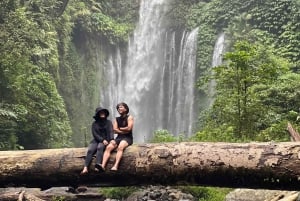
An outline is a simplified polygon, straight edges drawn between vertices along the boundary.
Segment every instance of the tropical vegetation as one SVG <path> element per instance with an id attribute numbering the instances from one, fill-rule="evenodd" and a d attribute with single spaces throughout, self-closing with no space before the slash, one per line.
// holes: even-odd
<path id="1" fill-rule="evenodd" d="M 132 32 L 138 19 L 138 1 L 130 0 L 89 0 L 85 1 L 75 0 L 0 0 L 0 150 L 30 149 L 84 146 L 88 139 L 90 121 L 94 106 L 98 104 L 101 87 L 98 83 L 104 79 L 97 66 L 98 60 L 105 60 L 109 51 L 113 51 L 115 47 L 126 49 L 128 37 Z M 213 102 L 210 108 L 205 108 L 202 102 L 197 103 L 201 109 L 194 135 L 189 139 L 184 139 L 183 135 L 175 136 L 166 130 L 156 130 L 151 142 L 166 142 L 190 140 L 195 141 L 219 141 L 236 142 L 259 141 L 290 141 L 286 129 L 288 121 L 299 130 L 300 85 L 300 0 L 173 0 L 169 14 L 171 20 L 169 25 L 170 29 L 192 29 L 199 26 L 197 61 L 197 92 L 199 96 L 208 95 L 209 82 L 215 82 Z M 201 200 L 222 200 L 229 190 L 193 187 L 181 187 Z M 211 68 L 212 55 L 215 41 L 220 33 L 226 33 L 226 52 L 223 57 L 223 65 Z M 136 189 L 119 190 L 110 189 L 105 192 L 120 198 Z M 95 49 L 100 47 L 102 55 L 96 55 Z"/>
<path id="2" fill-rule="evenodd" d="M 138 19 L 139 4 L 135 1 L 115 1 L 93 0 L 86 1 L 72 0 L 49 1 L 39 0 L 1 0 L 0 25 L 0 53 L 0 90 L 1 94 L 0 111 L 0 149 L 29 149 L 80 146 L 85 145 L 94 106 L 99 102 L 98 94 L 102 87 L 97 84 L 105 76 L 98 71 L 97 60 L 105 60 L 109 51 L 113 51 L 116 46 L 125 50 L 128 38 L 132 32 Z M 169 29 L 192 29 L 199 26 L 197 61 L 198 75 L 197 84 L 199 96 L 207 93 L 207 86 L 212 81 L 216 82 L 212 106 L 208 109 L 200 102 L 198 103 L 201 108 L 194 136 L 188 140 L 207 141 L 248 141 L 252 140 L 265 141 L 285 141 L 289 139 L 285 130 L 287 122 L 291 122 L 298 129 L 299 95 L 299 15 L 299 0 L 268 0 L 264 1 L 254 0 L 229 0 L 203 0 L 183 1 L 175 0 L 171 5 Z M 226 34 L 226 52 L 223 57 L 223 64 L 212 69 L 211 64 L 214 43 L 221 32 Z M 166 134 L 165 141 L 173 140 L 172 135 L 166 131 L 158 131 Z M 101 55 L 96 56 L 95 49 L 101 47 Z M 175 141 L 183 141 L 182 136 L 177 136 Z M 152 142 L 157 142 L 159 138 L 155 140 L 156 133 Z"/>

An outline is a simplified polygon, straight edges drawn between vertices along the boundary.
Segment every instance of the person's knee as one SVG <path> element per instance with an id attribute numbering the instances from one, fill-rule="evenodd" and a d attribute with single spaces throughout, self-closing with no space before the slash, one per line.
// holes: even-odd
<path id="1" fill-rule="evenodd" d="M 124 151 L 124 147 L 120 146 L 118 146 L 117 149 L 118 152 L 123 151 Z"/>
<path id="2" fill-rule="evenodd" d="M 127 146 L 127 144 L 121 144 L 117 147 L 117 151 L 124 151 Z"/>
<path id="3" fill-rule="evenodd" d="M 107 144 L 106 150 L 111 151 L 114 149 L 115 149 L 115 145 L 111 144 L 109 144 L 108 146 Z"/>
<path id="4" fill-rule="evenodd" d="M 88 149 L 87 152 L 87 154 L 91 154 L 90 155 L 94 154 L 94 150 L 92 149 Z"/>
<path id="5" fill-rule="evenodd" d="M 98 151 L 104 151 L 105 145 L 103 143 L 102 145 L 98 145 L 97 150 Z"/>

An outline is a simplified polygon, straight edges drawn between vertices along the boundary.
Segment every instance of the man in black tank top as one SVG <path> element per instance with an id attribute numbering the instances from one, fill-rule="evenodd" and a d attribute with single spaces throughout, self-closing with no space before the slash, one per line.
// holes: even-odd
<path id="1" fill-rule="evenodd" d="M 117 104 L 116 108 L 120 116 L 115 119 L 113 123 L 113 129 L 117 136 L 115 139 L 110 141 L 105 150 L 101 167 L 104 171 L 108 160 L 112 151 L 117 148 L 117 152 L 115 162 L 111 170 L 116 171 L 117 171 L 123 154 L 123 152 L 128 146 L 132 145 L 133 141 L 133 133 L 132 133 L 134 122 L 132 115 L 129 115 L 129 108 L 127 104 L 122 102 L 122 103 Z"/>

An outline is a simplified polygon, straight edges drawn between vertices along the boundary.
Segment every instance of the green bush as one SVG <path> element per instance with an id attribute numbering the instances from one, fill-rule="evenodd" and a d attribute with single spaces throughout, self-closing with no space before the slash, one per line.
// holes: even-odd
<path id="1" fill-rule="evenodd" d="M 65 197 L 61 196 L 54 196 L 54 198 L 53 196 L 51 200 L 54 201 L 65 201 L 66 200 Z"/>
<path id="2" fill-rule="evenodd" d="M 101 193 L 106 197 L 114 199 L 118 199 L 120 200 L 126 198 L 132 194 L 133 193 L 137 191 L 139 189 L 136 187 L 105 187 L 100 189 L 100 193 Z"/>
<path id="3" fill-rule="evenodd" d="M 192 195 L 200 201 L 223 201 L 225 200 L 225 196 L 233 189 L 227 188 L 217 188 L 209 187 L 191 186 L 182 186 L 180 187 L 179 187 L 182 191 L 186 193 L 190 193 Z"/>
<path id="4" fill-rule="evenodd" d="M 167 130 L 156 130 L 154 133 L 153 138 L 149 141 L 152 143 L 169 142 L 175 142 L 179 140 L 174 136 Z"/>

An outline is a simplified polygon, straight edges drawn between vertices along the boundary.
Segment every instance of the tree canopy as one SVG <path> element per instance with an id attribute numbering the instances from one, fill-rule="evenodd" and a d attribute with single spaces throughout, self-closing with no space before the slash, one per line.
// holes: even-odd
<path id="1" fill-rule="evenodd" d="M 217 141 L 229 140 L 232 141 L 248 141 L 255 140 L 264 141 L 275 140 L 279 141 L 284 140 L 290 140 L 285 130 L 288 121 L 296 123 L 296 117 L 289 114 L 296 113 L 299 106 L 296 102 L 298 94 L 298 87 L 286 82 L 287 77 L 296 79 L 292 83 L 299 81 L 298 74 L 293 73 L 290 68 L 291 64 L 285 59 L 275 54 L 273 50 L 259 43 L 252 44 L 247 41 L 239 41 L 235 43 L 232 52 L 227 52 L 224 56 L 224 64 L 214 68 L 211 78 L 216 81 L 215 94 L 215 101 L 209 111 L 207 112 L 203 130 L 198 132 L 194 139 L 203 140 L 207 139 Z M 283 109 L 286 101 L 294 104 L 289 104 L 289 108 Z M 283 82 L 286 88 L 281 88 Z M 281 97 L 275 95 L 281 93 Z M 291 99 L 287 100 L 288 96 Z"/>

